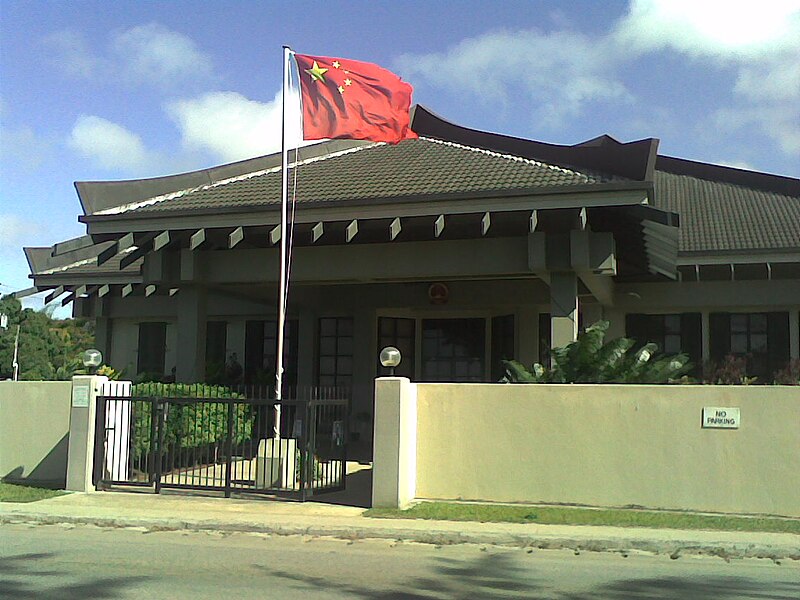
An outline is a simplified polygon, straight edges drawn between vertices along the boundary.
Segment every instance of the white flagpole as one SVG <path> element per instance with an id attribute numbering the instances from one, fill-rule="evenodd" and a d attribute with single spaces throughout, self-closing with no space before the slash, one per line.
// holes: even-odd
<path id="1" fill-rule="evenodd" d="M 274 420 L 273 435 L 274 439 L 280 439 L 281 405 L 282 395 L 284 335 L 287 289 L 287 250 L 288 228 L 288 163 L 287 120 L 286 109 L 290 83 L 289 79 L 292 50 L 287 46 L 283 46 L 283 57 L 282 132 L 281 137 L 282 159 L 281 217 L 281 227 L 280 274 L 278 298 L 277 347 L 276 373 L 275 377 L 276 385 L 276 403 L 274 407 Z"/>

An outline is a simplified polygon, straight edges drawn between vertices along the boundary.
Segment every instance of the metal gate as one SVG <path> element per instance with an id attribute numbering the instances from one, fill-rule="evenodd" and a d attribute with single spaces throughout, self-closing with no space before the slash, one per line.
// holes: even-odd
<path id="1" fill-rule="evenodd" d="M 345 489 L 348 396 L 338 389 L 312 388 L 306 391 L 303 399 L 281 400 L 279 418 L 275 410 L 275 401 L 254 390 L 221 389 L 204 386 L 163 386 L 159 384 L 139 384 L 129 393 L 107 393 L 97 399 L 97 412 L 94 480 L 98 489 L 109 490 L 144 486 L 159 494 L 161 489 L 177 489 L 218 491 L 229 497 L 234 493 L 264 494 L 303 500 L 313 495 Z M 276 418 L 280 419 L 280 438 L 272 435 Z"/>

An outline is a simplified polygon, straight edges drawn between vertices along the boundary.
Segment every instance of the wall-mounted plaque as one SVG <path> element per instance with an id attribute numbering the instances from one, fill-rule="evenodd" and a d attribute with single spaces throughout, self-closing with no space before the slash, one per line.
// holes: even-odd
<path id="1" fill-rule="evenodd" d="M 738 429 L 740 425 L 740 408 L 736 407 L 703 407 L 702 428 Z"/>

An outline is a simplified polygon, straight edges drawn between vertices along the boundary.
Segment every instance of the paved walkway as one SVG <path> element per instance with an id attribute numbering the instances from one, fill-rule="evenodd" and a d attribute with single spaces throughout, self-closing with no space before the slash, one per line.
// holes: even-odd
<path id="1" fill-rule="evenodd" d="M 368 518 L 363 516 L 364 508 L 320 502 L 284 502 L 268 500 L 204 497 L 167 493 L 156 495 L 149 493 L 103 492 L 90 494 L 76 493 L 28 504 L 0 503 L 0 523 L 30 522 L 44 524 L 64 523 L 96 525 L 102 527 L 139 527 L 151 530 L 205 530 L 292 535 L 328 536 L 347 539 L 380 538 L 439 544 L 472 543 L 544 548 L 569 548 L 574 550 L 627 552 L 635 550 L 669 554 L 674 557 L 684 554 L 710 554 L 728 558 L 751 557 L 800 560 L 800 536 L 789 534 L 700 531 L 610 527 L 460 522 Z"/>

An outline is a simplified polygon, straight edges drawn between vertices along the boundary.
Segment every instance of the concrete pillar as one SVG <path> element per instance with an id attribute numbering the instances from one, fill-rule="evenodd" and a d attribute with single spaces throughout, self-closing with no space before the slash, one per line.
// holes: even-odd
<path id="1" fill-rule="evenodd" d="M 800 311 L 795 309 L 789 311 L 789 333 L 790 357 L 792 360 L 796 360 L 800 359 Z"/>
<path id="2" fill-rule="evenodd" d="M 577 339 L 578 327 L 578 311 L 577 278 L 575 272 L 550 272 L 551 316 L 551 348 L 563 347 Z"/>
<path id="3" fill-rule="evenodd" d="M 416 384 L 412 383 L 406 378 L 390 377 L 375 379 L 375 400 L 372 507 L 403 508 L 415 499 L 416 492 L 416 471 L 417 405 Z"/>
<path id="4" fill-rule="evenodd" d="M 711 359 L 710 350 L 710 340 L 711 336 L 709 311 L 701 311 L 701 325 L 702 347 L 702 361 L 705 363 Z"/>
<path id="5" fill-rule="evenodd" d="M 204 288 L 186 286 L 178 295 L 177 345 L 176 376 L 176 381 L 189 383 L 202 381 L 205 375 L 205 357 L 207 306 L 207 294 Z"/>
<path id="6" fill-rule="evenodd" d="M 86 492 L 95 492 L 93 481 L 96 423 L 96 398 L 100 394 L 102 385 L 109 380 L 106 376 L 73 376 L 71 403 L 67 466 L 66 489 L 71 491 Z"/>

